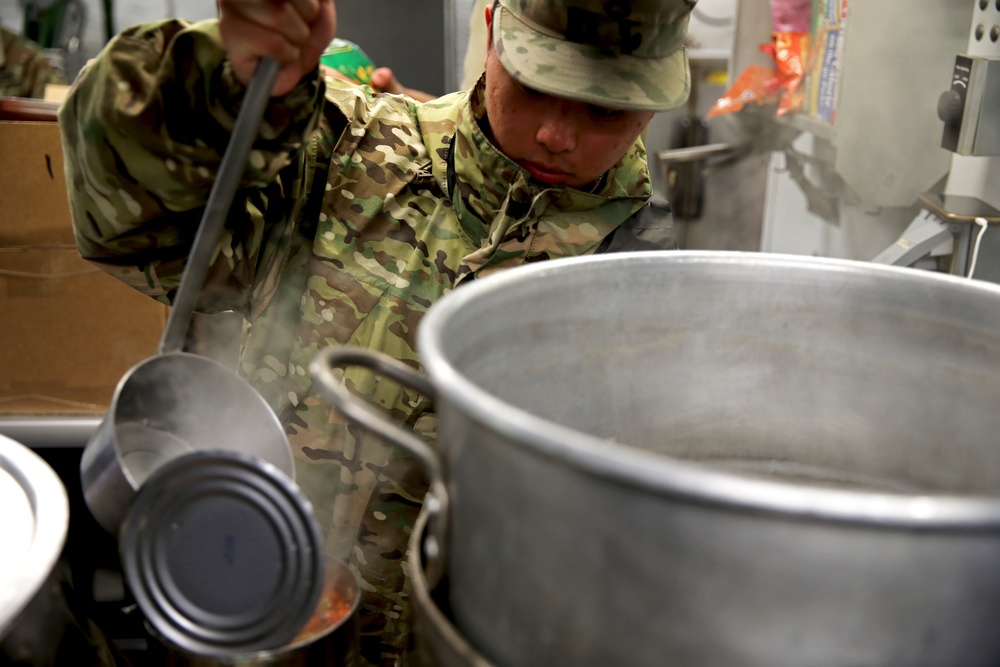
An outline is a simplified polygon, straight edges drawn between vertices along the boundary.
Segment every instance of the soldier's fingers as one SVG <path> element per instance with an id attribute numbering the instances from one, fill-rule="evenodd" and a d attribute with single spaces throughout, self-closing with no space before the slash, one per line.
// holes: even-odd
<path id="1" fill-rule="evenodd" d="M 279 6 L 276 0 L 218 0 L 221 36 L 236 78 L 245 85 L 249 84 L 261 57 L 273 58 L 283 65 L 272 95 L 283 95 L 292 89 L 304 75 L 315 69 L 320 56 L 332 39 L 336 29 L 336 16 L 333 0 L 317 0 L 317 11 L 311 25 L 305 26 L 307 37 L 300 42 L 300 36 L 290 39 L 287 30 L 275 30 L 276 26 L 291 13 L 301 25 L 305 25 L 296 8 L 286 3 Z"/>
<path id="2" fill-rule="evenodd" d="M 387 67 L 382 67 L 374 70 L 371 75 L 370 80 L 371 87 L 377 91 L 393 94 L 402 94 L 404 91 L 402 86 L 395 77 L 393 71 Z"/>
<path id="3" fill-rule="evenodd" d="M 308 71 L 315 67 L 321 55 L 328 46 L 336 33 L 336 13 L 333 0 L 321 0 L 317 4 L 318 11 L 311 24 L 312 33 L 309 41 L 302 49 L 302 60 L 303 68 Z"/>
<path id="4" fill-rule="evenodd" d="M 274 32 L 296 47 L 301 47 L 310 39 L 310 24 L 300 15 L 293 5 L 287 2 L 276 3 L 265 0 L 253 2 L 234 0 L 219 0 L 220 12 L 220 23 L 231 22 L 248 22 Z"/>
<path id="5" fill-rule="evenodd" d="M 311 24 L 320 12 L 320 0 L 284 0 L 295 9 L 298 15 L 302 17 L 307 24 Z"/>
<path id="6" fill-rule="evenodd" d="M 257 57 L 270 57 L 282 63 L 286 63 L 298 60 L 301 54 L 299 47 L 291 43 L 281 34 L 250 21 L 233 19 L 225 22 L 220 22 L 220 31 L 223 43 L 231 58 L 252 56 Z"/>

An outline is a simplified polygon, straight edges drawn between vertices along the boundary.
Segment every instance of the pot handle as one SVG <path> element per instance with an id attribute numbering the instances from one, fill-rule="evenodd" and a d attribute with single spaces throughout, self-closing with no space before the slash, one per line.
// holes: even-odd
<path id="1" fill-rule="evenodd" d="M 430 486 L 424 502 L 428 523 L 424 547 L 427 579 L 431 589 L 439 583 L 445 572 L 445 541 L 447 536 L 448 498 L 440 455 L 426 442 L 412 432 L 389 420 L 369 403 L 351 393 L 333 374 L 333 368 L 351 365 L 362 366 L 393 379 L 403 385 L 420 392 L 433 401 L 436 397 L 436 390 L 428 379 L 397 360 L 384 354 L 360 348 L 333 348 L 317 353 L 310 365 L 310 372 L 320 392 L 343 415 L 392 443 L 403 448 L 416 458 L 429 478 Z"/>

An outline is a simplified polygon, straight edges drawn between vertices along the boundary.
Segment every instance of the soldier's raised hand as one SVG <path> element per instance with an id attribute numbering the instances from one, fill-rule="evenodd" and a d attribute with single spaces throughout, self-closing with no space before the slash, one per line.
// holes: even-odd
<path id="1" fill-rule="evenodd" d="M 333 0 L 217 0 L 221 37 L 236 76 L 243 84 L 249 84 L 259 60 L 263 57 L 269 57 L 278 61 L 282 66 L 272 94 L 278 96 L 288 93 L 308 73 L 317 67 L 319 58 L 336 33 L 336 12 Z"/>

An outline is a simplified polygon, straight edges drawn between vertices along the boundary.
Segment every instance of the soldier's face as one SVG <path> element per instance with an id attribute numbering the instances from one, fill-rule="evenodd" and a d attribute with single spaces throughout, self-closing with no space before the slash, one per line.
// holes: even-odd
<path id="1" fill-rule="evenodd" d="M 501 151 L 528 171 L 536 181 L 581 189 L 595 181 L 619 160 L 652 119 L 654 112 L 613 110 L 581 102 L 555 97 L 523 86 L 509 75 L 491 47 L 486 59 L 486 106 L 492 141 Z"/>

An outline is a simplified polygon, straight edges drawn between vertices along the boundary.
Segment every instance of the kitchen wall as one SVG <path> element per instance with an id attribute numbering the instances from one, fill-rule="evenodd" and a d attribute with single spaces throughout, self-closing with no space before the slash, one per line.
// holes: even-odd
<path id="1" fill-rule="evenodd" d="M 692 94 L 686 107 L 656 115 L 647 132 L 646 143 L 656 196 L 669 198 L 666 165 L 654 159 L 657 153 L 680 147 L 680 126 L 686 118 L 703 119 L 717 99 L 723 95 L 734 77 L 731 59 L 735 22 L 739 0 L 699 0 L 690 18 L 687 41 L 692 72 Z M 680 246 L 686 249 L 756 251 L 760 249 L 767 171 L 771 153 L 756 153 L 715 171 L 705 179 L 703 208 L 700 217 L 689 219 L 675 218 L 674 224 Z M 724 116 L 706 121 L 707 131 L 706 143 L 736 145 L 745 140 L 745 129 Z M 705 165 L 718 165 L 717 158 L 713 158 Z M 728 71 L 728 80 L 719 74 Z M 759 3 L 767 0 L 743 0 Z"/>
<path id="2" fill-rule="evenodd" d="M 338 0 L 339 36 L 358 43 L 376 64 L 392 67 L 400 81 L 409 86 L 438 94 L 445 92 L 444 79 L 444 21 L 443 0 Z M 115 30 L 120 30 L 132 24 L 175 16 L 193 20 L 199 20 L 216 16 L 216 4 L 211 0 L 114 0 L 113 7 Z M 105 44 L 103 0 L 80 0 L 85 18 L 79 52 L 67 58 L 66 66 L 68 75 L 75 76 L 87 59 L 94 56 Z M 17 32 L 22 30 L 24 13 L 20 0 L 0 0 L 0 21 Z"/>
<path id="3" fill-rule="evenodd" d="M 337 0 L 341 36 L 359 44 L 377 65 L 391 66 L 404 84 L 433 93 L 449 92 L 459 79 L 472 0 Z M 700 219 L 676 222 L 683 247 L 703 249 L 757 250 L 760 246 L 768 156 L 754 155 L 714 174 L 706 181 L 705 206 Z M 732 48 L 733 25 L 738 0 L 700 0 L 689 24 L 689 42 L 692 54 L 717 62 L 721 57 L 723 70 Z M 715 100 L 725 92 L 725 84 L 708 75 L 719 66 L 703 67 L 695 66 L 693 99 L 686 108 L 657 114 L 647 133 L 647 147 L 651 156 L 675 146 L 679 122 L 687 115 L 703 116 Z M 177 16 L 195 20 L 216 16 L 215 3 L 208 0 L 114 0 L 114 23 L 117 30 L 138 22 Z M 79 53 L 67 59 L 67 72 L 73 76 L 88 58 L 96 54 L 105 43 L 103 0 L 81 0 L 86 14 Z M 20 0 L 0 0 L 0 20 L 19 31 L 24 23 Z M 725 118 L 708 122 L 709 142 L 740 141 Z M 653 158 L 651 164 L 657 196 L 666 197 L 666 169 Z"/>

